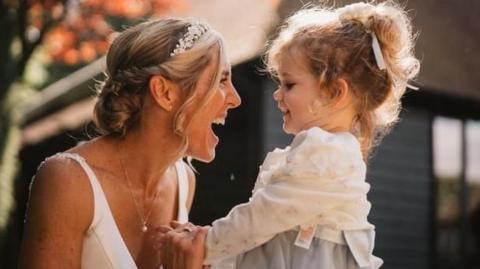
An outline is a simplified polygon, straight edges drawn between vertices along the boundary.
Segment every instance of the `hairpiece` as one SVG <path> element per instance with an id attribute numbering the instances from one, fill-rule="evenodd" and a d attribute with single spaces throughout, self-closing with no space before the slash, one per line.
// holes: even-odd
<path id="1" fill-rule="evenodd" d="M 380 70 L 385 70 L 386 68 L 386 64 L 376 35 L 372 30 L 371 34 L 372 38 L 372 46 L 374 54 L 375 59 L 378 67 Z M 417 90 L 420 88 L 407 83 L 406 86 L 411 89 L 416 90 Z"/>
<path id="2" fill-rule="evenodd" d="M 380 70 L 385 70 L 386 68 L 386 66 L 384 58 L 376 35 L 372 30 L 371 34 L 372 38 L 372 46 L 375 58 L 377 65 Z"/>
<path id="3" fill-rule="evenodd" d="M 174 50 L 170 54 L 171 58 L 172 57 L 180 53 L 182 53 L 189 49 L 193 47 L 195 41 L 197 40 L 204 34 L 208 31 L 208 28 L 204 25 L 201 24 L 197 22 L 194 22 L 196 23 L 192 23 L 187 29 L 187 32 L 184 34 L 182 38 L 180 38 Z"/>

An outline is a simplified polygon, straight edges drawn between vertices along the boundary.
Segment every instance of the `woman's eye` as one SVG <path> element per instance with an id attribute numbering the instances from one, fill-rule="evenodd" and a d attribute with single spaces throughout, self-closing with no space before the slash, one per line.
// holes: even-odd
<path id="1" fill-rule="evenodd" d="M 220 83 L 223 87 L 224 86 L 228 83 L 228 78 L 224 78 L 220 80 Z"/>

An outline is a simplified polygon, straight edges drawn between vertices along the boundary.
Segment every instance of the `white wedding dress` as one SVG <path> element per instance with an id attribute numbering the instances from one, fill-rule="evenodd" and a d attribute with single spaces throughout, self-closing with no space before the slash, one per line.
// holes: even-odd
<path id="1" fill-rule="evenodd" d="M 121 235 L 113 217 L 106 198 L 101 186 L 95 174 L 84 158 L 78 154 L 72 153 L 60 153 L 49 158 L 68 158 L 76 161 L 82 168 L 88 177 L 93 191 L 94 205 L 94 216 L 91 224 L 84 238 L 81 265 L 81 269 L 137 269 L 134 259 L 130 254 L 126 245 Z M 178 177 L 178 184 L 179 188 L 177 221 L 184 223 L 188 221 L 188 212 L 186 204 L 188 193 L 188 178 L 185 165 L 181 159 L 175 164 Z"/>

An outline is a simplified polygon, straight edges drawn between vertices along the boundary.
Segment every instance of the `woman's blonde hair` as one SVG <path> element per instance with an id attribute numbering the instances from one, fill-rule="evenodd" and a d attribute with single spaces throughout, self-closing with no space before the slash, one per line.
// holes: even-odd
<path id="1" fill-rule="evenodd" d="M 355 103 L 357 114 L 351 130 L 360 140 L 365 159 L 371 149 L 390 129 L 397 120 L 401 106 L 400 99 L 406 90 L 407 82 L 416 76 L 419 70 L 419 61 L 414 55 L 413 50 L 415 36 L 413 32 L 410 20 L 404 9 L 391 0 L 378 4 L 357 3 L 336 9 L 317 7 L 310 7 L 299 11 L 289 18 L 281 29 L 277 38 L 273 40 L 267 53 L 266 64 L 271 74 L 276 75 L 281 56 L 288 53 L 300 52 L 312 73 L 318 80 L 321 87 L 325 89 L 331 96 L 335 96 L 335 81 L 340 78 L 346 79 L 355 97 Z M 374 34 L 378 39 L 385 62 L 386 69 L 380 69 L 376 61 L 372 46 L 372 41 Z"/>
<path id="2" fill-rule="evenodd" d="M 188 144 L 185 133 L 189 123 L 185 113 L 196 101 L 195 89 L 200 76 L 207 66 L 213 59 L 211 51 L 218 52 L 218 67 L 211 81 L 210 89 L 197 107 L 208 101 L 213 96 L 214 90 L 219 87 L 221 71 L 226 60 L 222 36 L 204 23 L 191 19 L 170 18 L 149 21 L 136 25 L 125 30 L 116 37 L 109 48 L 106 61 L 105 80 L 97 86 L 98 94 L 94 110 L 94 121 L 100 134 L 122 137 L 130 130 L 136 127 L 140 118 L 150 78 L 154 75 L 160 75 L 180 86 L 184 94 L 184 102 L 176 113 L 173 126 L 175 133 L 183 139 L 183 151 L 187 148 Z M 184 38 L 188 27 L 194 24 L 199 24 L 208 30 L 195 41 L 192 47 L 183 52 L 171 55 L 180 39 Z"/>

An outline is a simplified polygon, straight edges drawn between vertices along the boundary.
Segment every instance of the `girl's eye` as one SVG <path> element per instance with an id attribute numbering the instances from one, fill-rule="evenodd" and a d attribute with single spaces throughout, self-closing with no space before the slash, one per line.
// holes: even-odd
<path id="1" fill-rule="evenodd" d="M 287 90 L 288 90 L 292 89 L 295 85 L 295 83 L 285 83 L 284 85 Z"/>

